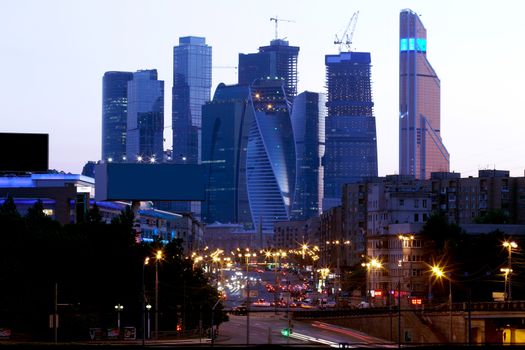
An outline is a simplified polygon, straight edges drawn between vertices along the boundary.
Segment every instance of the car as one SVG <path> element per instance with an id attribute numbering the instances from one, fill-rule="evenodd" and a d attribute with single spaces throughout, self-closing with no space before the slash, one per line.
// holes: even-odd
<path id="1" fill-rule="evenodd" d="M 234 307 L 231 312 L 234 315 L 246 315 L 247 313 L 247 308 L 244 306 L 236 306 L 238 307 Z"/>

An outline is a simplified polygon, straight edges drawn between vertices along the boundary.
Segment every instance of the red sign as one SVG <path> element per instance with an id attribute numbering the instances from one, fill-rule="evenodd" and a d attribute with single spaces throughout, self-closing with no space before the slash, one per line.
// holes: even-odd
<path id="1" fill-rule="evenodd" d="M 375 296 L 380 296 L 378 297 L 382 296 L 382 290 L 375 290 L 374 293 Z"/>

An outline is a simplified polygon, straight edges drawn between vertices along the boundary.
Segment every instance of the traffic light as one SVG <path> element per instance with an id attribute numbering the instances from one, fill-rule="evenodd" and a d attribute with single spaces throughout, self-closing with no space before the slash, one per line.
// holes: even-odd
<path id="1" fill-rule="evenodd" d="M 289 328 L 285 328 L 281 330 L 281 334 L 284 336 L 289 337 L 292 332 L 293 331 Z"/>
<path id="2" fill-rule="evenodd" d="M 182 330 L 182 324 L 178 323 L 176 326 L 176 330 L 179 332 L 183 331 Z"/>

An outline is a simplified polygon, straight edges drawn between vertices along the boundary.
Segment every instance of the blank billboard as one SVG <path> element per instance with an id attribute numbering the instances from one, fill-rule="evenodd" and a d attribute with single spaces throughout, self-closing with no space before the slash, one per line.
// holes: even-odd
<path id="1" fill-rule="evenodd" d="M 2 155 L 0 158 L 0 172 L 47 172 L 48 168 L 49 138 L 48 134 L 12 133 L 0 133 L 0 148 Z"/>
<path id="2" fill-rule="evenodd" d="M 108 200 L 113 201 L 117 200 L 164 201 L 203 201 L 205 197 L 205 169 L 204 165 L 182 164 L 156 164 L 134 163 L 105 163 L 95 165 L 95 197 L 97 201 Z"/>

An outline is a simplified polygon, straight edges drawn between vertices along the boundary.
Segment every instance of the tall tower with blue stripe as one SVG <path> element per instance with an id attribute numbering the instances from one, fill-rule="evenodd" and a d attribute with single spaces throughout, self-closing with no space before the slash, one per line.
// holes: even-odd
<path id="1" fill-rule="evenodd" d="M 400 43 L 399 116 L 399 174 L 404 175 L 412 175 L 419 179 L 429 179 L 432 172 L 449 172 L 450 156 L 441 139 L 440 120 L 440 80 L 435 71 L 427 59 L 427 39 L 426 30 L 417 14 L 409 9 L 405 9 L 400 12 Z"/>

